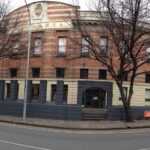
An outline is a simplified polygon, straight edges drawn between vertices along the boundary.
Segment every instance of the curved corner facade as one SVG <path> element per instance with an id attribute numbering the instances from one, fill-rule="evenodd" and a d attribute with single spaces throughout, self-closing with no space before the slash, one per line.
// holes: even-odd
<path id="1" fill-rule="evenodd" d="M 87 49 L 83 49 L 82 45 L 86 44 L 82 38 L 81 34 L 76 30 L 74 22 L 76 18 L 76 9 L 80 9 L 78 7 L 62 3 L 46 1 L 39 2 L 31 3 L 28 7 L 24 6 L 15 10 L 9 14 L 7 37 L 9 39 L 6 46 L 3 48 L 10 53 L 9 57 L 2 57 L 0 60 L 0 114 L 5 114 L 21 116 L 23 107 L 24 93 L 26 70 L 26 62 L 28 43 L 28 37 L 29 29 L 31 32 L 31 44 L 30 53 L 29 74 L 27 100 L 28 100 L 27 109 L 27 116 L 34 117 L 61 119 L 74 119 L 78 120 L 82 119 L 85 112 L 89 110 L 95 111 L 104 110 L 107 119 L 121 119 L 124 117 L 120 99 L 119 90 L 104 65 L 97 61 L 90 58 Z M 149 108 L 150 104 L 150 84 L 145 82 L 146 75 L 141 75 L 136 80 L 134 88 L 134 93 L 132 103 L 135 118 L 142 118 L 142 115 L 145 109 Z M 82 19 L 88 20 L 89 29 L 92 34 L 100 41 L 103 36 L 91 23 L 94 19 L 94 12 L 83 12 L 82 10 L 81 15 Z M 128 91 L 128 81 L 130 78 L 129 76 L 124 86 L 126 91 Z M 117 67 L 117 59 L 115 57 L 114 62 Z M 2 43 L 4 40 L 2 35 L 0 36 Z M 145 67 L 149 68 L 149 63 Z M 31 21 L 31 25 L 30 27 L 29 21 Z"/>

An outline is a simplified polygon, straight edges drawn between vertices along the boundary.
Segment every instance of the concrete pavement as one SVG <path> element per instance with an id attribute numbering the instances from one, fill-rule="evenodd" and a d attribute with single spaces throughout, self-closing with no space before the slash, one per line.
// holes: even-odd
<path id="1" fill-rule="evenodd" d="M 27 125 L 43 127 L 52 128 L 68 129 L 79 130 L 103 130 L 120 129 L 127 129 L 144 128 L 150 128 L 150 120 L 135 120 L 134 122 L 130 123 L 129 123 L 122 121 L 86 121 L 76 121 L 58 120 L 45 119 L 33 118 L 27 118 L 25 122 L 23 122 L 22 117 L 18 117 L 8 116 L 0 115 L 0 122 L 4 122 L 20 124 Z"/>

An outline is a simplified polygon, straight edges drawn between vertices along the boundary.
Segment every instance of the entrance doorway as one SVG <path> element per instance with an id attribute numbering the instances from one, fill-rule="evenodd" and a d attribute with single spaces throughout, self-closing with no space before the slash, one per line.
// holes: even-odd
<path id="1" fill-rule="evenodd" d="M 102 89 L 98 88 L 90 88 L 83 92 L 82 102 L 82 106 L 83 105 L 87 108 L 105 108 L 106 104 L 106 91 Z"/>

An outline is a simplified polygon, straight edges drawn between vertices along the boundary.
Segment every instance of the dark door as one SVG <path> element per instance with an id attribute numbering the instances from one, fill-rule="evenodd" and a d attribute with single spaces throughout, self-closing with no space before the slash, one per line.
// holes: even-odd
<path id="1" fill-rule="evenodd" d="M 85 93 L 84 91 L 84 103 L 85 107 L 94 108 L 104 108 L 105 106 L 105 100 L 106 94 L 104 93 L 107 93 L 103 90 L 98 88 L 93 88 L 91 89 L 87 89 Z"/>

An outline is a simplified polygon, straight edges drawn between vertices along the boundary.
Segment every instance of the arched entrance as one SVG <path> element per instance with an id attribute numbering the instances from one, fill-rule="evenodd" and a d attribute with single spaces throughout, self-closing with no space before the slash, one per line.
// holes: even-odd
<path id="1" fill-rule="evenodd" d="M 90 88 L 86 89 L 83 93 L 82 98 L 82 105 L 83 105 L 87 108 L 105 108 L 107 104 L 106 105 L 107 101 L 106 103 L 107 97 L 106 99 L 107 94 L 108 93 L 104 90 L 100 88 Z"/>

